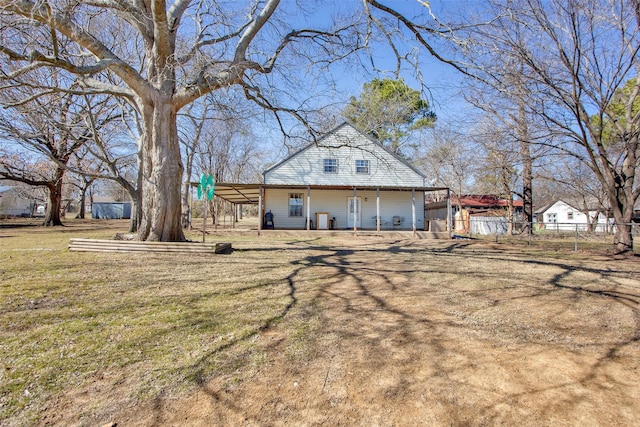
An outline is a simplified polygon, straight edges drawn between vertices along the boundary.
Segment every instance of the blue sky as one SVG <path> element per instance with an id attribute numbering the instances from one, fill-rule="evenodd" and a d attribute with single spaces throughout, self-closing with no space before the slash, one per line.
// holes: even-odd
<path id="1" fill-rule="evenodd" d="M 426 87 L 425 94 L 437 115 L 439 122 L 458 121 L 459 116 L 468 114 L 468 107 L 460 100 L 459 89 L 462 77 L 454 68 L 435 59 L 410 36 L 406 35 L 406 42 L 400 46 L 403 50 L 415 52 L 420 62 L 419 72 Z M 346 103 L 351 96 L 357 96 L 365 83 L 376 77 L 386 77 L 393 78 L 396 65 L 395 56 L 386 44 L 382 43 L 375 46 L 371 53 L 379 72 L 373 72 L 372 68 L 355 67 L 347 63 L 331 66 L 332 77 L 337 86 L 337 93 L 333 94 L 326 102 Z M 317 8 L 304 17 L 298 13 L 298 2 L 291 0 L 284 0 L 281 5 L 285 12 L 295 13 L 290 19 L 291 25 L 316 28 L 329 27 L 336 17 L 345 14 L 352 14 L 361 7 L 361 2 L 354 0 L 332 0 L 316 3 Z M 431 1 L 431 11 L 416 0 L 383 0 L 383 3 L 393 6 L 409 19 L 427 18 L 427 22 L 432 22 L 430 12 L 443 21 L 458 12 L 461 5 L 473 7 L 476 2 L 452 0 Z M 405 64 L 400 75 L 414 89 L 422 89 L 415 68 Z M 438 53 L 443 52 L 442 47 L 434 40 Z M 309 74 L 309 83 L 314 78 Z M 305 94 L 296 94 L 303 98 Z"/>
<path id="2" fill-rule="evenodd" d="M 377 68 L 382 72 L 375 73 L 369 68 L 354 66 L 349 60 L 330 66 L 331 83 L 336 85 L 336 90 L 323 90 L 323 82 L 318 80 L 317 68 L 306 70 L 307 74 L 295 75 L 297 67 L 295 62 L 290 62 L 286 70 L 293 75 L 295 80 L 303 83 L 300 87 L 288 86 L 284 80 L 275 76 L 267 76 L 283 95 L 289 98 L 288 104 L 297 109 L 299 100 L 310 99 L 310 106 L 333 104 L 336 110 L 341 110 L 352 96 L 358 96 L 364 84 L 377 77 L 394 78 L 396 59 L 385 43 L 376 45 L 372 53 Z M 475 112 L 460 96 L 461 74 L 452 67 L 433 58 L 412 36 L 407 34 L 402 48 L 406 51 L 412 50 L 417 53 L 420 63 L 419 69 L 425 88 L 421 88 L 415 69 L 406 64 L 400 75 L 411 88 L 423 90 L 438 118 L 436 126 L 445 126 L 451 123 L 459 130 Z M 273 29 L 279 36 L 293 29 L 309 28 L 329 29 L 335 18 L 346 13 L 352 22 L 354 12 L 362 9 L 362 2 L 355 0 L 306 0 L 302 2 L 294 0 L 282 0 L 280 7 L 280 17 L 287 23 Z M 391 5 L 409 19 L 427 18 L 426 22 L 431 24 L 433 20 L 429 13 L 433 13 L 441 21 L 455 20 L 456 15 L 461 12 L 468 12 L 467 7 L 478 7 L 478 1 L 456 0 L 430 0 L 431 10 L 427 9 L 417 0 L 379 0 L 384 4 Z M 286 145 L 277 123 L 268 114 L 257 119 L 256 143 L 263 145 L 265 152 L 264 162 L 269 163 L 279 160 L 288 155 L 289 146 L 307 143 L 303 141 L 288 141 Z M 291 117 L 284 117 L 287 126 L 294 126 L 302 133 L 303 126 Z M 447 57 L 442 45 L 437 40 L 427 39 L 433 42 L 438 53 Z M 300 13 L 300 7 L 308 7 L 307 14 Z M 308 93 L 315 93 L 316 97 L 308 98 Z M 430 138 L 429 134 L 425 133 L 419 137 Z"/>
<path id="3" fill-rule="evenodd" d="M 432 106 L 443 121 L 458 114 L 462 106 L 458 92 L 461 82 L 461 74 L 448 64 L 442 63 L 431 56 L 408 35 L 407 39 L 409 43 L 403 46 L 404 50 L 414 49 L 420 61 L 421 65 L 419 70 L 422 75 L 422 81 L 426 86 L 431 98 Z M 423 5 L 417 0 L 387 0 L 382 2 L 394 7 L 409 19 L 419 19 L 425 17 L 430 21 L 429 14 L 433 13 L 438 19 L 445 20 L 458 13 L 461 7 L 473 7 L 478 1 L 450 0 L 429 0 L 430 10 Z M 358 96 L 363 84 L 375 77 L 394 77 L 392 72 L 395 68 L 395 58 L 390 50 L 384 46 L 380 46 L 378 51 L 372 52 L 378 68 L 387 70 L 387 74 L 381 75 L 370 74 L 362 70 L 352 69 L 347 72 L 348 78 L 340 80 L 347 100 L 350 95 Z M 333 16 L 344 12 L 349 8 L 361 4 L 357 1 L 330 0 L 323 3 L 327 6 L 323 12 L 311 19 L 312 23 L 329 19 Z M 420 82 L 416 77 L 416 70 L 409 66 L 405 66 L 401 76 L 409 85 L 416 89 L 420 89 Z"/>

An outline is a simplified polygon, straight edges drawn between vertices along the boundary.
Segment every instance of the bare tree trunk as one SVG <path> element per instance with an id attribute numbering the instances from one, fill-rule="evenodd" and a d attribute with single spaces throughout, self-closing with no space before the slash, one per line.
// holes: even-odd
<path id="1" fill-rule="evenodd" d="M 594 232 L 598 231 L 598 228 L 600 215 L 604 213 L 603 211 L 604 210 L 599 207 L 595 212 L 594 216 L 590 218 L 591 224 L 590 231 Z"/>
<path id="2" fill-rule="evenodd" d="M 531 152 L 529 131 L 526 112 L 525 97 L 520 79 L 518 79 L 517 87 L 518 101 L 518 122 L 517 131 L 520 147 L 520 158 L 522 162 L 522 185 L 523 215 L 524 225 L 523 230 L 527 229 L 531 226 L 533 219 L 533 201 L 532 197 L 533 191 L 533 162 Z M 534 231 L 530 230 L 531 234 Z"/>
<path id="3" fill-rule="evenodd" d="M 614 244 L 616 253 L 633 252 L 632 222 L 635 204 L 640 196 L 640 188 L 634 188 L 634 183 L 637 187 L 635 179 L 638 162 L 637 151 L 640 147 L 637 134 L 630 131 L 631 126 L 627 126 L 628 131 L 622 134 L 621 141 L 626 148 L 626 156 L 619 169 L 611 167 L 605 168 L 599 176 L 608 196 L 611 209 L 616 225 L 614 237 Z M 600 157 L 601 163 L 609 159 L 601 153 Z M 630 139 L 624 139 L 625 135 L 631 135 Z"/>
<path id="4" fill-rule="evenodd" d="M 616 248 L 616 253 L 629 253 L 632 251 L 633 247 L 632 224 L 626 222 L 616 223 L 616 229 L 614 237 L 614 244 Z"/>
<path id="5" fill-rule="evenodd" d="M 182 199 L 182 208 L 181 206 L 182 214 L 182 228 L 188 228 L 190 221 L 190 208 L 189 204 L 190 184 L 189 182 L 185 182 L 184 186 L 185 186 L 184 190 L 181 197 Z"/>
<path id="6" fill-rule="evenodd" d="M 512 235 L 513 233 L 514 208 L 513 197 L 514 196 L 510 196 L 507 201 L 508 206 L 507 209 L 507 222 L 508 220 L 507 229 L 507 234 Z"/>
<path id="7" fill-rule="evenodd" d="M 140 228 L 142 217 L 142 205 L 143 183 L 143 176 L 142 172 L 144 163 L 141 144 L 139 144 L 137 155 L 137 161 L 138 171 L 136 183 L 136 190 L 134 194 L 130 194 L 132 199 L 132 206 L 130 224 L 130 233 L 137 233 Z"/>
<path id="8" fill-rule="evenodd" d="M 86 205 L 87 193 L 89 190 L 91 185 L 93 184 L 94 180 L 93 178 L 82 178 L 82 186 L 80 189 L 81 192 L 79 204 L 79 211 L 75 219 L 85 219 L 86 215 Z"/>
<path id="9" fill-rule="evenodd" d="M 140 201 L 137 199 L 133 199 L 131 209 L 131 216 L 129 224 L 129 233 L 136 233 L 139 228 L 140 216 L 141 218 L 140 211 Z"/>
<path id="10" fill-rule="evenodd" d="M 614 244 L 616 253 L 623 253 L 633 251 L 633 239 L 631 222 L 633 215 L 633 204 L 624 204 L 620 203 L 619 198 L 614 195 L 610 196 L 612 213 L 615 221 L 615 225 Z"/>
<path id="11" fill-rule="evenodd" d="M 49 201 L 43 224 L 45 226 L 62 226 L 63 224 L 61 220 L 62 198 L 62 193 L 64 170 L 63 168 L 57 167 L 55 177 L 47 186 L 49 197 Z"/>
<path id="12" fill-rule="evenodd" d="M 131 199 L 131 213 L 129 229 L 129 233 L 136 233 L 139 229 L 141 218 L 141 191 L 137 190 L 132 191 L 128 191 Z"/>
<path id="13" fill-rule="evenodd" d="M 184 189 L 181 196 L 182 200 L 182 228 L 188 228 L 191 221 L 191 216 L 192 216 L 190 203 L 191 193 L 191 183 L 189 182 L 191 178 L 193 170 L 193 158 L 195 154 L 195 150 L 190 149 L 186 144 L 185 147 L 186 154 L 185 165 L 185 174 L 186 180 L 184 184 Z M 200 130 L 198 129 L 198 135 Z"/>
<path id="14" fill-rule="evenodd" d="M 139 229 L 141 214 L 141 191 L 138 189 L 141 188 L 141 180 L 140 178 L 142 174 L 138 171 L 137 186 L 138 187 L 134 187 L 131 183 L 124 179 L 117 180 L 129 196 L 131 203 L 131 213 L 129 229 L 129 233 L 136 233 Z"/>
<path id="15" fill-rule="evenodd" d="M 158 96 L 154 105 L 143 105 L 143 122 L 146 126 L 143 137 L 142 194 L 142 215 L 138 235 L 139 240 L 160 241 L 186 241 L 181 224 L 181 191 L 183 168 L 178 140 L 176 111 L 170 100 Z"/>
<path id="16" fill-rule="evenodd" d="M 76 217 L 76 219 L 85 219 L 86 201 L 86 195 L 87 187 L 85 187 L 81 189 L 81 193 L 79 205 L 79 211 Z"/>
<path id="17" fill-rule="evenodd" d="M 589 232 L 596 232 L 597 230 L 599 211 L 593 216 L 594 217 L 589 216 L 589 212 L 587 212 L 586 217 L 587 217 L 588 227 L 587 227 Z"/>
<path id="18" fill-rule="evenodd" d="M 522 177 L 522 183 L 523 187 L 522 191 L 523 203 L 523 219 L 525 223 L 524 226 L 529 227 L 533 220 L 533 163 L 530 148 L 530 142 L 521 139 L 521 159 L 523 164 Z"/>

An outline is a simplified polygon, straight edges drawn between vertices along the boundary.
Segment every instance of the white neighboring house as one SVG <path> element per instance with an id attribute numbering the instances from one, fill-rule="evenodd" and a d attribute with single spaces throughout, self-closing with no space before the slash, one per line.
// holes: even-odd
<path id="1" fill-rule="evenodd" d="M 32 216 L 32 212 L 34 205 L 33 201 L 22 196 L 17 188 L 10 186 L 0 186 L 0 218 L 17 217 L 28 217 Z"/>
<path id="2" fill-rule="evenodd" d="M 576 225 L 578 230 L 584 231 L 588 229 L 588 225 L 596 215 L 598 215 L 596 231 L 602 232 L 609 231 L 606 216 L 595 211 L 589 211 L 589 219 L 583 212 L 562 200 L 558 200 L 549 205 L 536 211 L 536 218 L 538 223 L 544 223 L 545 228 L 550 230 L 571 231 L 576 231 Z"/>
<path id="3" fill-rule="evenodd" d="M 350 123 L 343 123 L 316 142 L 309 145 L 264 171 L 263 212 L 273 214 L 273 226 L 277 229 L 327 229 L 408 230 L 425 229 L 425 192 L 438 189 L 425 186 L 425 176 L 405 161 L 359 131 Z"/>

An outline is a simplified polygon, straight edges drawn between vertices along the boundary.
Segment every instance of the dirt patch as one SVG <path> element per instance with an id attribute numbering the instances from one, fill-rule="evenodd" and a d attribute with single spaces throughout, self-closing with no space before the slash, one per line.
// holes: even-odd
<path id="1" fill-rule="evenodd" d="M 640 357 L 638 304 L 640 300 L 637 266 L 625 273 L 627 266 L 554 260 L 506 259 L 491 249 L 471 245 L 448 252 L 419 243 L 405 241 L 382 250 L 341 241 L 340 248 L 318 257 L 312 268 L 320 280 L 314 288 L 295 291 L 308 297 L 296 309 L 314 308 L 305 314 L 308 325 L 307 347 L 298 355 L 288 340 L 293 331 L 275 324 L 261 334 L 254 344 L 265 352 L 265 364 L 208 380 L 187 396 L 159 398 L 151 405 L 144 405 L 114 417 L 125 425 L 609 425 L 638 425 L 640 421 Z"/>

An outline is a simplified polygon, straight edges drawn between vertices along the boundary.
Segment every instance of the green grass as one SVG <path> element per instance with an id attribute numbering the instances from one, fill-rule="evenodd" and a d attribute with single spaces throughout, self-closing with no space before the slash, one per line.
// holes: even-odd
<path id="1" fill-rule="evenodd" d="M 410 312 L 418 301 L 425 305 L 434 294 L 447 300 L 436 311 L 457 307 L 454 314 L 470 319 L 475 310 L 488 308 L 501 298 L 501 289 L 508 293 L 517 288 L 527 295 L 533 286 L 539 294 L 568 291 L 581 273 L 579 293 L 593 285 L 598 271 L 609 271 L 612 260 L 573 252 L 568 241 L 535 242 L 531 247 L 521 241 L 495 243 L 483 240 L 422 242 L 344 237 L 342 242 L 331 238 L 240 235 L 208 236 L 206 241 L 231 242 L 235 250 L 231 255 L 85 253 L 67 251 L 70 237 L 107 238 L 126 232 L 127 222 L 69 221 L 64 228 L 0 228 L 0 425 L 22 425 L 43 424 L 41 416 L 53 402 L 86 402 L 81 421 L 109 419 L 109 413 L 163 396 L 178 396 L 217 377 L 233 386 L 272 362 L 269 357 L 283 357 L 293 369 L 317 358 L 325 347 L 337 344 L 341 331 L 322 329 L 335 313 L 351 320 L 350 309 L 377 314 L 379 300 L 370 292 L 398 288 L 387 297 L 394 300 L 387 315 Z M 637 283 L 637 264 L 629 262 L 633 269 L 616 273 L 615 283 Z M 346 301 L 331 293 L 345 280 L 354 291 Z M 356 317 L 357 325 L 338 322 L 348 337 L 354 328 L 371 326 L 386 329 L 386 325 L 370 325 Z M 202 235 L 195 232 L 187 237 L 200 242 Z M 331 311 L 336 301 L 348 308 Z M 276 342 L 278 356 L 267 346 Z M 94 396 L 88 403 L 82 394 Z M 415 296 L 430 295 L 424 301 Z M 587 268 L 575 269 L 584 262 Z M 489 296 L 473 299 L 475 294 Z M 622 332 L 636 333 L 634 328 Z"/>
<path id="2" fill-rule="evenodd" d="M 66 389 L 76 387 L 103 371 L 126 370 L 136 385 L 130 392 L 130 399 L 145 399 L 160 390 L 180 391 L 217 373 L 228 373 L 245 364 L 265 363 L 264 355 L 252 348 L 252 338 L 269 325 L 282 321 L 283 315 L 295 309 L 295 300 L 287 278 L 299 269 L 294 261 L 299 254 L 285 251 L 273 252 L 261 240 L 241 238 L 249 248 L 230 255 L 183 255 L 71 253 L 66 248 L 70 237 L 109 238 L 115 230 L 85 230 L 76 224 L 62 229 L 28 228 L 0 230 L 0 420 L 14 419 L 19 425 L 35 422 L 38 413 L 50 398 Z M 303 322 L 299 315 L 292 328 L 297 332 Z M 298 276 L 297 283 L 304 283 L 304 279 Z"/>

